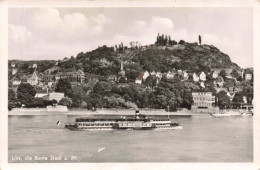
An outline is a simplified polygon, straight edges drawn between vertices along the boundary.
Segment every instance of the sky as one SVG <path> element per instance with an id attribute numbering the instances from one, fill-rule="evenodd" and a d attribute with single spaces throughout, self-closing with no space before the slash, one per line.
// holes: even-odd
<path id="1" fill-rule="evenodd" d="M 214 45 L 222 51 L 230 56 L 231 60 L 243 68 L 249 67 L 253 67 L 253 12 L 251 8 L 218 7 L 204 8 L 153 8 L 133 7 L 131 8 L 9 8 L 8 24 L 8 43 L 9 59 L 34 60 L 57 60 L 66 57 L 76 57 L 77 53 L 91 51 L 102 45 L 113 46 L 122 42 L 127 46 L 132 41 L 138 41 L 143 45 L 153 44 L 156 41 L 157 33 L 170 35 L 172 39 L 178 41 L 182 39 L 188 42 L 198 42 L 198 36 L 201 35 L 202 39 L 202 44 Z"/>

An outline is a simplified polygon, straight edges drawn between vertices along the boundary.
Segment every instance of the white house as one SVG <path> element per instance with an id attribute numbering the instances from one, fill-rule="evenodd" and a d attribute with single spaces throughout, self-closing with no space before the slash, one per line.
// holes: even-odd
<path id="1" fill-rule="evenodd" d="M 31 84 L 32 85 L 37 85 L 38 84 L 40 79 L 38 75 L 36 70 L 35 70 L 32 75 L 33 76 L 31 76 L 27 79 L 27 83 Z"/>
<path id="2" fill-rule="evenodd" d="M 215 70 L 212 75 L 212 78 L 215 78 L 213 79 L 217 78 L 220 72 L 219 70 Z"/>
<path id="3" fill-rule="evenodd" d="M 185 80 L 186 78 L 186 81 L 189 77 L 188 73 L 185 71 L 183 71 L 183 76 Z"/>
<path id="4" fill-rule="evenodd" d="M 174 77 L 175 74 L 169 71 L 168 72 L 166 75 L 167 79 L 175 78 Z"/>
<path id="5" fill-rule="evenodd" d="M 136 84 L 140 84 L 141 86 L 144 74 L 142 73 L 140 74 L 139 75 L 135 81 Z"/>
<path id="6" fill-rule="evenodd" d="M 17 65 L 13 62 L 11 64 L 12 69 L 13 68 Z"/>
<path id="7" fill-rule="evenodd" d="M 248 73 L 246 73 L 245 76 L 245 80 L 249 80 L 247 81 L 252 80 L 252 74 Z"/>
<path id="8" fill-rule="evenodd" d="M 198 82 L 199 80 L 199 78 L 195 72 L 193 75 L 193 80 L 194 82 Z"/>
<path id="9" fill-rule="evenodd" d="M 182 75 L 183 73 L 183 71 L 181 70 L 179 70 L 177 71 L 178 75 Z"/>
<path id="10" fill-rule="evenodd" d="M 143 79 L 146 80 L 146 78 L 150 75 L 148 71 L 145 71 L 143 74 Z"/>
<path id="11" fill-rule="evenodd" d="M 35 98 L 43 98 L 43 97 L 48 95 L 48 93 L 36 93 Z"/>
<path id="12" fill-rule="evenodd" d="M 161 72 L 157 72 L 156 75 L 157 78 L 161 79 L 162 77 L 162 73 Z"/>
<path id="13" fill-rule="evenodd" d="M 64 99 L 64 93 L 52 92 L 54 93 L 50 93 L 47 95 L 43 96 L 43 99 L 48 100 L 56 100 L 58 103 L 63 97 Z"/>
<path id="14" fill-rule="evenodd" d="M 156 76 L 156 72 L 154 71 L 153 70 L 150 74 L 152 75 L 150 76 Z"/>
<path id="15" fill-rule="evenodd" d="M 15 75 L 18 71 L 15 67 L 12 71 L 12 75 Z"/>
<path id="16" fill-rule="evenodd" d="M 202 88 L 205 88 L 205 86 L 204 82 L 201 82 L 200 85 Z"/>
<path id="17" fill-rule="evenodd" d="M 202 81 L 206 81 L 206 74 L 203 72 L 201 72 L 199 77 L 200 77 L 201 82 Z"/>
<path id="18" fill-rule="evenodd" d="M 214 82 L 215 85 L 221 87 L 223 87 L 224 83 L 224 79 L 220 76 L 218 76 Z"/>
<path id="19" fill-rule="evenodd" d="M 247 103 L 247 99 L 246 96 L 243 96 L 243 99 L 244 103 Z"/>
<path id="20" fill-rule="evenodd" d="M 15 79 L 14 79 L 12 83 L 14 86 L 17 86 L 21 84 L 21 80 Z"/>

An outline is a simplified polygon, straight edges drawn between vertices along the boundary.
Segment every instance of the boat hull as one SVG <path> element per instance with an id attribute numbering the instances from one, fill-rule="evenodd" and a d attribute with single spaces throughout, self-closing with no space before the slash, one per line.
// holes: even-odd
<path id="1" fill-rule="evenodd" d="M 184 128 L 182 126 L 178 126 L 174 127 L 170 126 L 171 127 L 158 127 L 154 128 L 155 131 L 166 130 L 180 130 Z"/>

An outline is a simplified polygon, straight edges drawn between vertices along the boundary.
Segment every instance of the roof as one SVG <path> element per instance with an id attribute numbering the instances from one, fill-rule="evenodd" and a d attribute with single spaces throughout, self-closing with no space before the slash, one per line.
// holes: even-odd
<path id="1" fill-rule="evenodd" d="M 78 72 L 74 71 L 76 72 L 59 72 L 56 74 L 61 76 L 62 75 L 81 75 L 82 73 L 83 72 Z"/>
<path id="2" fill-rule="evenodd" d="M 144 75 L 142 72 L 141 75 L 140 73 L 137 79 L 138 80 L 142 80 Z"/>

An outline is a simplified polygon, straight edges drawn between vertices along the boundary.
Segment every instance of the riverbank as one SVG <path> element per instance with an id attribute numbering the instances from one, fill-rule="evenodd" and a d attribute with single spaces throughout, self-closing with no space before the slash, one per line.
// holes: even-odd
<path id="1" fill-rule="evenodd" d="M 89 110 L 87 109 L 77 108 L 62 112 L 53 110 L 54 111 L 48 111 L 44 108 L 32 108 L 28 109 L 24 108 L 23 109 L 19 108 L 20 109 L 12 109 L 14 110 L 8 112 L 8 115 L 12 116 L 19 115 L 35 115 L 33 116 L 42 115 L 52 115 L 61 114 L 74 116 L 78 115 L 80 116 L 99 115 L 109 116 L 110 115 L 116 115 L 120 116 L 121 115 L 125 116 L 134 115 L 135 113 L 135 109 L 98 109 L 94 111 Z M 190 116 L 193 114 L 190 112 L 182 111 L 174 112 L 167 112 L 163 109 L 139 109 L 140 114 L 142 114 L 152 116 L 172 116 L 176 115 L 179 116 Z"/>
<path id="2" fill-rule="evenodd" d="M 75 108 L 67 110 L 54 109 L 47 111 L 47 109 L 45 108 L 20 108 L 18 109 L 12 109 L 14 110 L 8 112 L 8 115 L 12 116 L 13 115 L 35 115 L 33 116 L 42 115 L 51 115 L 62 114 L 72 116 L 85 116 L 98 115 L 107 116 L 112 115 L 125 116 L 134 115 L 135 113 L 135 109 L 131 108 L 131 109 L 118 109 L 113 108 L 107 109 L 106 108 L 100 109 L 93 111 L 87 109 L 79 108 Z M 142 114 L 150 116 L 186 116 L 203 115 L 207 115 L 210 113 L 203 113 L 193 112 L 190 110 L 185 109 L 181 109 L 175 112 L 167 112 L 163 109 L 150 109 L 147 108 L 143 109 L 139 109 L 140 114 Z M 229 109 L 228 112 L 241 112 L 241 110 L 237 109 Z"/>

